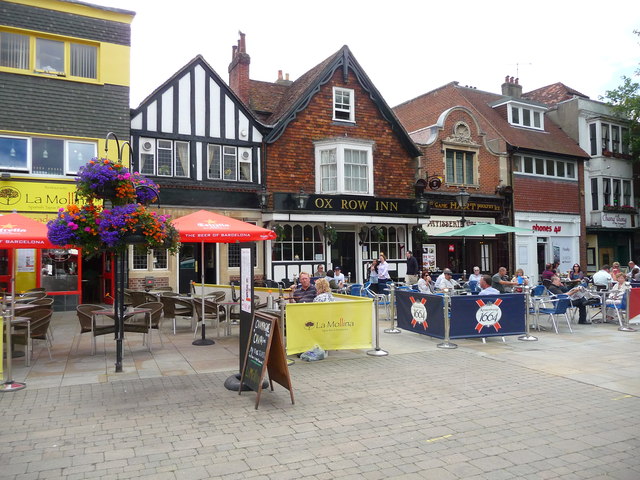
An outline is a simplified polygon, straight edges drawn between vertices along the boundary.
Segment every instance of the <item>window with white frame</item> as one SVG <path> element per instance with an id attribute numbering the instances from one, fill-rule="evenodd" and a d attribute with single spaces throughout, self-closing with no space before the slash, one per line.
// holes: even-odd
<path id="1" fill-rule="evenodd" d="M 97 45 L 41 36 L 37 36 L 9 31 L 0 31 L 0 69 L 5 68 L 25 71 L 30 73 L 34 72 L 61 77 L 88 79 L 97 79 L 98 51 Z"/>
<path id="2" fill-rule="evenodd" d="M 514 163 L 514 172 L 520 174 L 549 177 L 577 181 L 577 165 L 575 161 L 569 160 L 561 160 L 520 155 L 514 155 L 513 159 Z"/>
<path id="3" fill-rule="evenodd" d="M 324 249 L 324 238 L 322 229 L 319 225 L 299 224 L 282 224 L 282 231 L 277 240 L 273 242 L 272 259 L 274 262 L 283 261 L 324 261 L 325 256 Z"/>
<path id="4" fill-rule="evenodd" d="M 233 146 L 226 146 L 210 144 L 207 147 L 207 178 L 215 180 L 234 181 L 248 182 L 252 180 L 252 157 L 250 148 L 240 148 Z"/>
<path id="5" fill-rule="evenodd" d="M 544 129 L 544 109 L 531 106 L 514 103 L 508 103 L 508 120 L 510 124 L 530 128 L 542 130 Z"/>
<path id="6" fill-rule="evenodd" d="M 475 158 L 474 152 L 449 149 L 447 149 L 445 156 L 445 177 L 448 184 L 470 185 L 476 183 L 475 164 L 474 158 Z"/>
<path id="7" fill-rule="evenodd" d="M 176 141 L 164 139 L 158 139 L 142 138 L 140 141 L 140 160 L 139 171 L 144 175 L 171 177 L 181 177 L 186 178 L 190 177 L 190 143 L 185 141 Z"/>
<path id="8" fill-rule="evenodd" d="M 333 87 L 333 120 L 351 122 L 355 122 L 355 111 L 354 90 L 338 87 Z"/>
<path id="9" fill-rule="evenodd" d="M 631 179 L 603 177 L 605 178 L 591 178 L 592 210 L 600 210 L 600 204 L 599 200 L 602 199 L 602 208 L 629 207 L 633 207 L 633 197 Z M 599 194 L 601 191 L 601 197 Z"/>
<path id="10" fill-rule="evenodd" d="M 94 142 L 45 137 L 29 137 L 7 136 L 2 135 L 0 139 L 0 169 L 12 170 L 12 171 L 42 175 L 59 175 L 74 174 L 91 159 L 97 156 L 97 144 Z"/>
<path id="11" fill-rule="evenodd" d="M 406 253 L 405 249 L 406 241 L 406 231 L 404 227 L 390 226 L 374 226 L 369 228 L 363 246 L 369 254 L 370 259 L 377 258 L 380 253 L 385 253 L 387 259 L 398 259 L 403 257 Z"/>
<path id="12" fill-rule="evenodd" d="M 148 252 L 146 247 L 136 245 L 131 247 L 131 270 L 143 270 L 147 271 L 154 270 L 166 270 L 168 267 L 168 253 L 166 249 L 154 249 Z"/>
<path id="13" fill-rule="evenodd" d="M 590 155 L 596 156 L 606 152 L 610 152 L 615 155 L 622 154 L 627 156 L 630 152 L 629 128 L 621 125 L 617 125 L 609 122 L 603 122 L 597 121 L 589 124 Z"/>
<path id="14" fill-rule="evenodd" d="M 315 143 L 316 171 L 316 191 L 322 193 L 336 193 L 368 195 L 373 195 L 373 142 L 352 140 L 341 140 L 339 141 L 321 141 Z"/>

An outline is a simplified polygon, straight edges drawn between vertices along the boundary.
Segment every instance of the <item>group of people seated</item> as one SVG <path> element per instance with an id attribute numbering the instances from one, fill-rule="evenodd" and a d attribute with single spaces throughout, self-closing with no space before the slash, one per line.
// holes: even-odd
<path id="1" fill-rule="evenodd" d="M 339 290 L 343 288 L 345 284 L 345 278 L 341 271 L 340 267 L 335 267 L 324 274 L 324 265 L 319 265 L 314 275 L 316 278 L 313 284 L 309 272 L 300 272 L 298 277 L 299 283 L 293 292 L 293 301 L 297 303 L 324 302 L 336 301 L 332 294 L 332 290 Z"/>

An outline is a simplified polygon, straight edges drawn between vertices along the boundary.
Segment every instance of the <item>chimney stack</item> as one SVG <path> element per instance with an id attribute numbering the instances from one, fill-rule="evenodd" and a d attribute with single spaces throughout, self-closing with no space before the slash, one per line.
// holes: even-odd
<path id="1" fill-rule="evenodd" d="M 507 96 L 514 98 L 521 98 L 522 92 L 522 87 L 519 83 L 519 78 L 515 78 L 507 75 L 504 82 L 501 87 L 502 91 L 502 95 Z"/>
<path id="2" fill-rule="evenodd" d="M 287 73 L 285 74 L 285 78 L 283 78 L 283 75 L 282 70 L 278 70 L 278 77 L 275 83 L 279 85 L 291 85 L 293 82 L 289 80 L 289 74 Z"/>
<path id="3" fill-rule="evenodd" d="M 246 105 L 249 105 L 249 81 L 250 57 L 246 52 L 245 33 L 239 32 L 240 37 L 237 45 L 232 47 L 232 60 L 228 67 L 229 75 L 229 83 L 230 87 Z"/>

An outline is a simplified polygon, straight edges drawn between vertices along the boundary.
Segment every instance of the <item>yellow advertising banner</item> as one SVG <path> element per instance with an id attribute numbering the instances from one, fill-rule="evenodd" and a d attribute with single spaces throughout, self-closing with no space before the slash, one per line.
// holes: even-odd
<path id="1" fill-rule="evenodd" d="M 372 347 L 372 299 L 354 297 L 354 300 L 310 303 L 286 304 L 286 341 L 287 354 L 294 354 L 304 352 L 313 348 L 316 344 L 327 350 L 363 349 Z"/>
<path id="2" fill-rule="evenodd" d="M 52 218 L 54 218 L 59 209 L 74 203 L 76 188 L 75 182 L 71 181 L 67 182 L 35 181 L 8 180 L 0 182 L 0 211 L 12 212 L 13 211 L 35 213 L 50 213 Z"/>

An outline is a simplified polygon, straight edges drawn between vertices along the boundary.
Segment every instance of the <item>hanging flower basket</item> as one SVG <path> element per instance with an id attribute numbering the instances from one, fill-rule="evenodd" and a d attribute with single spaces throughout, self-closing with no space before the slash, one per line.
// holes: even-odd
<path id="1" fill-rule="evenodd" d="M 326 225 L 324 232 L 325 237 L 327 240 L 329 245 L 335 244 L 337 240 L 337 233 L 336 228 L 330 225 Z"/>
<path id="2" fill-rule="evenodd" d="M 145 205 L 158 200 L 158 186 L 137 172 L 131 173 L 120 163 L 101 158 L 94 158 L 79 170 L 76 181 L 78 197 L 87 203 L 81 207 L 77 205 L 70 205 L 59 210 L 57 218 L 48 223 L 48 237 L 54 244 L 83 249 L 83 253 L 91 255 L 104 251 L 118 252 L 123 251 L 131 244 L 146 245 L 147 249 L 166 248 L 171 253 L 177 253 L 180 245 L 178 234 L 167 217 L 148 210 Z M 107 208 L 94 202 L 94 200 L 111 200 L 111 207 Z"/>

